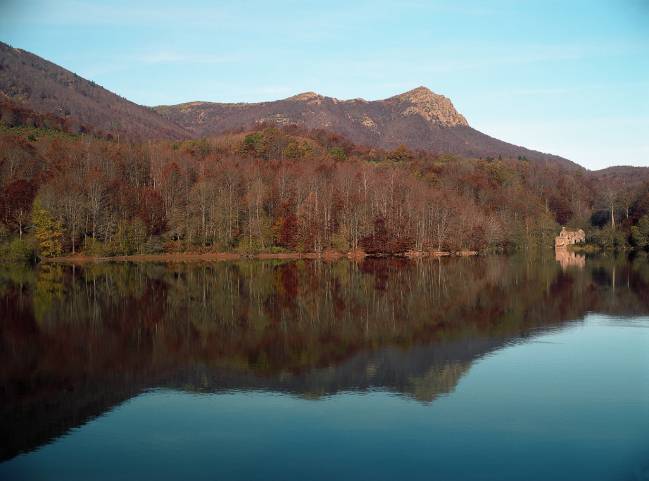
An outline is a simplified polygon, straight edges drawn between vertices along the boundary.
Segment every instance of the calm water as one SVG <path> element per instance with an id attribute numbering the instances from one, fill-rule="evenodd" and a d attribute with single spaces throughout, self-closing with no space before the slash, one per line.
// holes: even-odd
<path id="1" fill-rule="evenodd" d="M 531 259 L 496 257 L 414 261 L 368 260 L 360 264 L 346 262 L 254 262 L 172 265 L 105 264 L 89 266 L 0 267 L 0 480 L 218 479 L 235 480 L 401 479 L 482 480 L 649 480 L 649 259 Z"/>

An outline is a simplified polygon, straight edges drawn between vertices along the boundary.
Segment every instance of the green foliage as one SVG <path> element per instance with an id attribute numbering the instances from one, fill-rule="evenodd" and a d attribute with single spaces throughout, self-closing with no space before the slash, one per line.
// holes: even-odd
<path id="1" fill-rule="evenodd" d="M 600 229 L 594 230 L 591 234 L 591 241 L 603 248 L 609 250 L 621 250 L 629 247 L 625 233 L 619 229 L 616 229 L 609 225 L 608 225 Z"/>
<path id="2" fill-rule="evenodd" d="M 212 149 L 207 139 L 203 138 L 202 139 L 191 141 L 186 143 L 186 150 L 193 155 L 203 158 L 211 153 Z"/>
<path id="3" fill-rule="evenodd" d="M 32 221 L 34 228 L 34 236 L 37 242 L 37 246 L 38 252 L 41 257 L 53 257 L 60 256 L 63 251 L 63 226 L 61 222 L 53 217 L 50 212 L 43 208 L 39 200 L 36 200 L 33 207 L 32 216 Z"/>
<path id="4" fill-rule="evenodd" d="M 305 142 L 299 143 L 296 141 L 290 141 L 282 151 L 282 157 L 291 160 L 295 160 L 300 159 L 306 157 L 312 153 L 312 149 L 310 145 Z"/>
<path id="5" fill-rule="evenodd" d="M 529 218 L 526 222 L 514 226 L 511 238 L 512 246 L 515 250 L 528 250 L 549 249 L 554 246 L 554 239 L 559 231 L 559 227 L 555 221 L 547 213 L 543 212 L 534 217 Z"/>
<path id="6" fill-rule="evenodd" d="M 275 127 L 269 127 L 260 132 L 256 132 L 246 135 L 239 149 L 239 153 L 250 155 L 268 160 L 293 159 L 301 158 L 307 155 L 311 152 L 311 147 L 303 142 L 301 144 L 295 139 Z"/>
<path id="7" fill-rule="evenodd" d="M 13 127 L 1 122 L 0 121 L 0 133 L 7 133 L 16 135 L 32 142 L 38 141 L 42 138 L 51 139 L 57 138 L 62 139 L 79 139 L 83 135 L 63 131 L 58 129 L 43 127 L 17 126 Z"/>
<path id="8" fill-rule="evenodd" d="M 15 262 L 33 262 L 37 257 L 36 249 L 33 240 L 27 237 L 19 238 L 17 237 L 9 242 L 0 244 L 0 257 L 5 260 Z"/>
<path id="9" fill-rule="evenodd" d="M 284 148 L 283 153 L 283 157 L 289 159 L 293 159 L 291 160 L 297 159 L 301 157 L 301 153 L 298 142 L 292 141 Z"/>
<path id="10" fill-rule="evenodd" d="M 347 155 L 344 149 L 341 147 L 335 146 L 337 147 L 333 147 L 328 150 L 329 155 L 334 159 L 339 161 L 343 161 L 347 159 Z"/>
<path id="11" fill-rule="evenodd" d="M 250 239 L 246 238 L 241 238 L 235 248 L 235 252 L 239 254 L 246 255 L 251 254 L 249 255 L 255 254 L 261 251 L 261 243 L 255 238 Z"/>
<path id="12" fill-rule="evenodd" d="M 631 227 L 631 238 L 634 246 L 642 249 L 646 249 L 649 245 L 649 214 L 648 214 L 641 217 L 636 225 Z"/>
<path id="13" fill-rule="evenodd" d="M 251 134 L 246 135 L 243 142 L 243 148 L 244 152 L 253 153 L 258 155 L 264 152 L 264 135 L 260 132 L 256 132 Z"/>
<path id="14" fill-rule="evenodd" d="M 102 242 L 97 239 L 90 237 L 84 239 L 83 247 L 82 249 L 84 254 L 90 256 L 95 256 L 99 257 L 103 256 L 110 255 L 110 249 Z"/>
<path id="15" fill-rule="evenodd" d="M 336 250 L 342 252 L 346 252 L 350 250 L 351 246 L 348 240 L 346 235 L 343 233 L 337 233 L 332 236 L 331 243 L 331 247 Z"/>
<path id="16" fill-rule="evenodd" d="M 147 231 L 146 226 L 138 217 L 130 221 L 121 221 L 118 225 L 117 230 L 111 243 L 110 242 L 109 250 L 112 255 L 130 255 L 138 253 L 143 253 L 142 250 L 147 238 Z"/>

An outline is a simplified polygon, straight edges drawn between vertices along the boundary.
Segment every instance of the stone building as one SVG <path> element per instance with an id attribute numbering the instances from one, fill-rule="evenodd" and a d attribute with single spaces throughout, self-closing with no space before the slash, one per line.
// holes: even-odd
<path id="1" fill-rule="evenodd" d="M 585 232 L 581 229 L 578 230 L 566 229 L 566 227 L 562 227 L 560 234 L 555 238 L 555 248 L 564 248 L 570 245 L 578 243 L 585 242 Z"/>

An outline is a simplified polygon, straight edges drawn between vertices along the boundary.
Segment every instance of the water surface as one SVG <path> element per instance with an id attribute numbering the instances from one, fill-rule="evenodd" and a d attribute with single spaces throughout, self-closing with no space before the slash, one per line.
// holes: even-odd
<path id="1" fill-rule="evenodd" d="M 636 480 L 649 480 L 649 263 L 646 259 L 580 258 L 534 259 L 495 257 L 412 261 L 371 259 L 363 262 L 249 262 L 164 265 L 113 264 L 0 268 L 1 479 L 251 479 Z"/>

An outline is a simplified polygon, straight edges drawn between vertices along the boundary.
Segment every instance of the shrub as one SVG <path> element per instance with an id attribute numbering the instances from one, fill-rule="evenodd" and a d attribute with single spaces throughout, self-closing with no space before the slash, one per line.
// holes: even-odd
<path id="1" fill-rule="evenodd" d="M 594 231 L 591 236 L 591 241 L 600 246 L 606 249 L 613 250 L 620 250 L 628 247 L 627 239 L 625 234 L 621 230 L 612 228 L 610 225 Z"/>
<path id="2" fill-rule="evenodd" d="M 341 161 L 346 160 L 347 156 L 346 152 L 345 151 L 342 147 L 331 147 L 328 152 L 329 154 L 333 159 Z"/>
<path id="3" fill-rule="evenodd" d="M 164 246 L 162 241 L 159 236 L 151 236 L 142 247 L 142 252 L 145 254 L 158 254 L 164 252 Z"/>
<path id="4" fill-rule="evenodd" d="M 638 221 L 637 225 L 631 227 L 631 238 L 634 246 L 644 249 L 649 246 L 649 215 L 644 215 Z"/>
<path id="5" fill-rule="evenodd" d="M 90 256 L 106 256 L 111 254 L 111 253 L 107 245 L 100 241 L 93 238 L 89 237 L 84 240 L 83 247 L 83 253 Z"/>
<path id="6" fill-rule="evenodd" d="M 16 238 L 11 241 L 0 246 L 0 253 L 5 260 L 17 262 L 34 262 L 37 258 L 36 248 L 33 240 L 27 238 L 19 239 L 21 238 Z"/>

